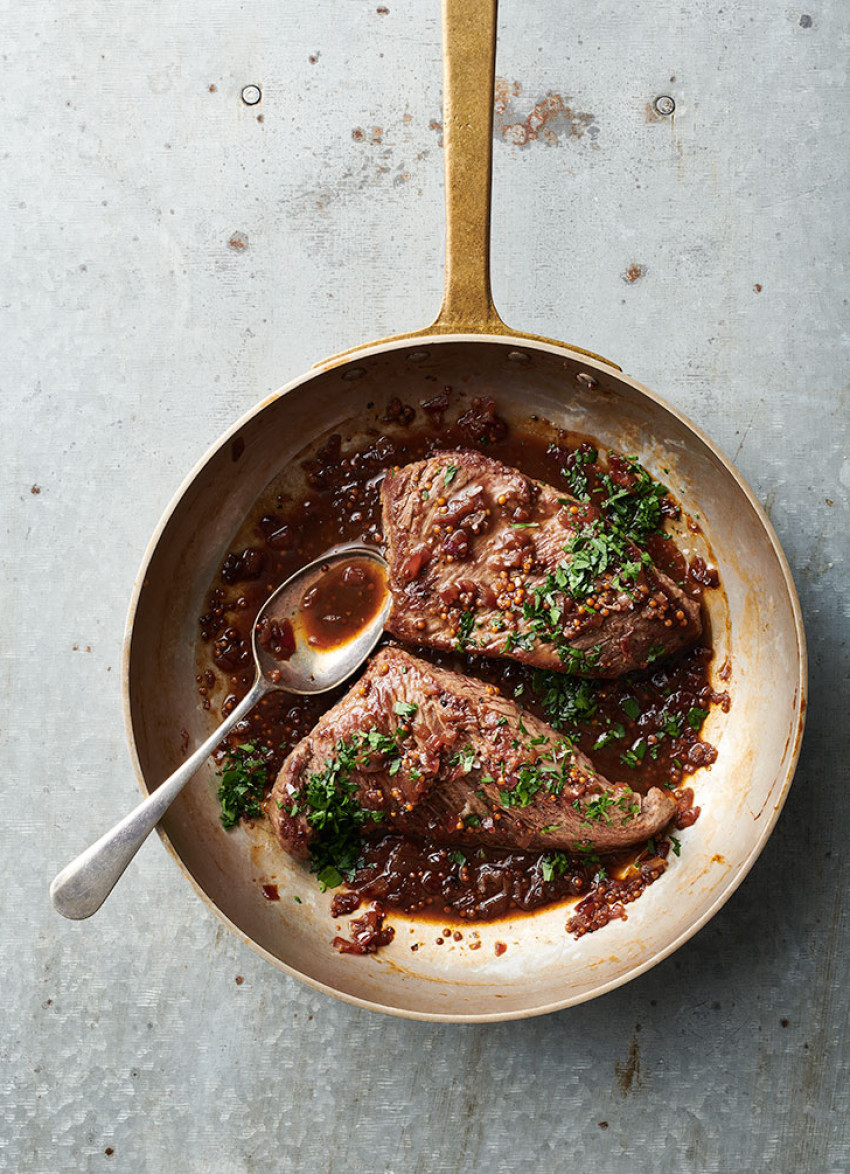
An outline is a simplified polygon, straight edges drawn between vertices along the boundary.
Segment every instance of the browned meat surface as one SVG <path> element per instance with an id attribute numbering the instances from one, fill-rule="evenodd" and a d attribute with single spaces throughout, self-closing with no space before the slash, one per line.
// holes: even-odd
<path id="1" fill-rule="evenodd" d="M 536 666 L 599 677 L 620 677 L 692 642 L 701 633 L 700 608 L 633 543 L 610 528 L 594 505 L 575 501 L 547 485 L 474 451 L 448 451 L 388 472 L 382 485 L 383 527 L 390 570 L 389 582 L 393 602 L 386 628 L 404 642 L 513 658 Z"/>
<path id="2" fill-rule="evenodd" d="M 676 813 L 676 799 L 656 788 L 643 797 L 622 783 L 613 784 L 596 774 L 590 762 L 555 730 L 480 682 L 418 660 L 400 648 L 386 648 L 374 657 L 363 677 L 336 706 L 327 712 L 287 758 L 275 783 L 267 809 L 282 848 L 296 856 L 307 857 L 318 842 L 344 838 L 346 820 L 365 830 L 391 828 L 443 842 L 476 843 L 529 850 L 610 851 L 655 835 Z"/>

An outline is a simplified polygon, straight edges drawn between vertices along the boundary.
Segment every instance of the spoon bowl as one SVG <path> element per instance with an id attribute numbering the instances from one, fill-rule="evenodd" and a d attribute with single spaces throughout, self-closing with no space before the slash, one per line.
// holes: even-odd
<path id="1" fill-rule="evenodd" d="M 49 889 L 54 908 L 65 917 L 77 920 L 87 918 L 99 909 L 138 850 L 174 800 L 235 725 L 268 693 L 277 689 L 306 696 L 329 691 L 343 682 L 360 666 L 379 641 L 390 605 L 386 562 L 374 548 L 349 546 L 336 548 L 293 574 L 263 604 L 252 629 L 252 647 L 256 671 L 253 687 L 204 743 L 142 803 L 57 875 Z"/>
<path id="2" fill-rule="evenodd" d="M 379 641 L 390 606 L 386 561 L 375 548 L 349 546 L 335 549 L 296 572 L 266 600 L 253 626 L 252 645 L 257 672 L 268 682 L 269 688 L 280 688 L 295 694 L 312 695 L 329 691 L 347 679 L 363 662 Z M 273 650 L 280 639 L 285 641 L 283 651 L 289 655 L 276 656 Z M 349 615 L 339 606 L 345 596 Z M 357 581 L 345 584 L 346 575 Z"/>

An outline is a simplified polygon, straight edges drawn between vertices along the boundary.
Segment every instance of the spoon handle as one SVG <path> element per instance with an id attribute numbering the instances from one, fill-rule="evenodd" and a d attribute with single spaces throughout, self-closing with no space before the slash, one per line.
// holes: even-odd
<path id="1" fill-rule="evenodd" d="M 50 887 L 50 897 L 55 909 L 68 919 L 84 919 L 95 913 L 105 900 L 144 841 L 185 786 L 235 724 L 249 712 L 270 688 L 262 676 L 258 677 L 250 691 L 212 735 L 166 780 L 146 799 L 96 842 L 68 865 L 56 876 Z"/>

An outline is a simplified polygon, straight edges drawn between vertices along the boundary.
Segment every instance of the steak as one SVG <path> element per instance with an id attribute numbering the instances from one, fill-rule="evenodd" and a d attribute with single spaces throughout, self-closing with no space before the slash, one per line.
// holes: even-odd
<path id="1" fill-rule="evenodd" d="M 540 667 L 595 677 L 615 677 L 639 668 L 694 641 L 701 631 L 700 608 L 631 541 L 608 524 L 595 504 L 582 502 L 476 451 L 447 451 L 387 472 L 382 488 L 383 518 L 392 606 L 385 628 L 404 642 L 510 658 Z"/>
<path id="2" fill-rule="evenodd" d="M 676 813 L 676 799 L 655 787 L 644 797 L 623 783 L 613 784 L 597 774 L 589 760 L 562 735 L 503 696 L 494 687 L 425 662 L 394 646 L 377 653 L 364 675 L 291 752 L 276 779 L 267 809 L 279 842 L 292 855 L 305 858 L 332 838 L 337 842 L 354 828 L 352 864 L 358 852 L 361 832 L 379 826 L 445 843 L 474 844 L 534 851 L 608 852 L 648 838 L 660 830 Z"/>

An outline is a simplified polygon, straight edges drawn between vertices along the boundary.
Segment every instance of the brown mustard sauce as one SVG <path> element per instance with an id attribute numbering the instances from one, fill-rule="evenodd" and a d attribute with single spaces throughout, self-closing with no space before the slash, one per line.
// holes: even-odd
<path id="1" fill-rule="evenodd" d="M 382 566 L 370 559 L 354 557 L 349 563 L 329 567 L 318 582 L 306 592 L 300 603 L 298 617 L 299 624 L 308 643 L 317 650 L 331 650 L 349 641 L 369 623 L 380 611 L 386 595 L 386 575 Z"/>
<path id="2" fill-rule="evenodd" d="M 375 414 L 375 426 L 356 442 L 332 435 L 303 465 L 302 491 L 270 492 L 256 507 L 210 589 L 200 624 L 200 691 L 203 707 L 229 712 L 246 693 L 252 680 L 251 629 L 260 606 L 273 590 L 299 568 L 342 541 L 382 546 L 380 484 L 386 468 L 425 458 L 437 449 L 476 448 L 570 494 L 569 468 L 579 459 L 592 501 L 604 500 L 603 476 L 619 469 L 617 453 L 590 460 L 596 442 L 533 419 L 526 430 L 507 426 L 488 397 L 455 407 L 448 387 L 415 408 L 396 399 Z M 676 839 L 660 838 L 597 861 L 564 858 L 544 867 L 539 853 L 446 846 L 377 829 L 364 844 L 362 866 L 348 887 L 360 897 L 431 919 L 484 920 L 578 898 L 567 928 L 578 936 L 625 915 L 625 907 L 665 870 Z M 618 680 L 589 683 L 585 711 L 562 727 L 607 779 L 624 781 L 643 794 L 653 785 L 672 788 L 678 800 L 676 827 L 688 827 L 700 813 L 686 777 L 716 759 L 716 749 L 700 737 L 704 715 L 713 704 L 728 710 L 729 697 L 710 686 L 711 641 L 708 629 L 698 645 Z M 233 746 L 250 739 L 265 748 L 270 785 L 287 754 L 349 687 L 350 682 L 336 691 L 309 699 L 269 694 L 230 736 Z M 341 643 L 378 611 L 384 583 L 371 579 L 372 563 L 365 580 L 332 571 L 302 609 L 300 619 L 321 648 Z M 557 727 L 557 716 L 540 673 L 513 661 L 416 648 L 415 655 L 482 680 Z M 656 564 L 696 600 L 717 584 L 717 573 L 698 557 L 689 566 L 675 543 L 675 538 L 653 534 L 644 545 Z M 680 512 L 671 493 L 661 503 L 675 533 Z M 359 926 L 360 950 L 371 950 L 369 928 L 365 921 Z M 697 530 L 695 521 L 682 518 L 681 527 Z"/>

